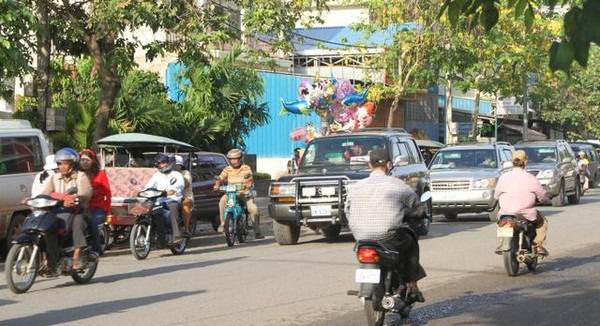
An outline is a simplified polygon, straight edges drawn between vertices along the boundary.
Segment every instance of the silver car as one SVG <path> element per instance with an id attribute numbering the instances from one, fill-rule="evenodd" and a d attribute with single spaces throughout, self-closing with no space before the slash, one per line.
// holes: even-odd
<path id="1" fill-rule="evenodd" d="M 431 182 L 432 202 L 434 213 L 443 214 L 446 218 L 451 220 L 456 219 L 459 213 L 471 213 L 490 212 L 489 217 L 494 222 L 497 218 L 498 206 L 494 196 L 495 185 L 501 173 L 512 168 L 510 161 L 514 148 L 509 143 L 499 142 L 494 144 L 474 144 L 450 146 L 442 149 L 435 155 L 429 165 Z"/>

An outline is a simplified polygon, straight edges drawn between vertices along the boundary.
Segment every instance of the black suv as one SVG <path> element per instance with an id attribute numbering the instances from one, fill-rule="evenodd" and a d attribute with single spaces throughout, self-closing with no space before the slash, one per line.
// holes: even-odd
<path id="1" fill-rule="evenodd" d="M 193 181 L 192 185 L 194 197 L 195 209 L 195 214 L 198 219 L 211 222 L 213 229 L 216 231 L 220 223 L 219 216 L 219 201 L 222 195 L 219 191 L 215 191 L 213 188 L 217 178 L 223 169 L 228 166 L 228 161 L 225 155 L 220 153 L 208 152 L 197 152 L 196 159 L 192 164 L 191 172 Z"/>
<path id="2" fill-rule="evenodd" d="M 282 177 L 271 184 L 270 194 L 269 213 L 273 220 L 273 227 L 275 238 L 280 245 L 296 244 L 299 238 L 301 225 L 307 226 L 314 230 L 320 230 L 329 241 L 337 238 L 343 226 L 348 226 L 343 210 L 346 195 L 356 181 L 368 177 L 370 173 L 368 165 L 368 151 L 378 149 L 387 149 L 394 164 L 390 174 L 406 181 L 419 195 L 429 190 L 429 173 L 413 137 L 402 129 L 378 129 L 370 128 L 352 133 L 340 133 L 315 139 L 308 144 L 295 174 Z M 425 228 L 422 233 L 426 233 L 432 218 L 431 199 L 427 204 L 427 217 L 424 222 Z"/>
<path id="3" fill-rule="evenodd" d="M 589 161 L 588 169 L 589 173 L 589 187 L 594 188 L 600 181 L 600 157 L 595 148 L 593 144 L 585 142 L 568 142 L 573 151 L 576 156 L 582 150 L 586 155 L 586 156 Z"/>

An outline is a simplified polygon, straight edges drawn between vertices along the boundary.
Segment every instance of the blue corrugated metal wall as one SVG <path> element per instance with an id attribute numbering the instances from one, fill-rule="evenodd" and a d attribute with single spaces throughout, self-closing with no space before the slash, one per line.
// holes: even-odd
<path id="1" fill-rule="evenodd" d="M 452 105 L 453 109 L 460 109 L 468 111 L 473 112 L 475 104 L 474 99 L 464 98 L 460 97 L 456 97 L 452 96 Z M 480 104 L 479 113 L 482 114 L 490 114 L 492 111 L 492 102 L 485 100 L 480 100 Z M 445 107 L 445 95 L 440 93 L 438 104 L 441 107 Z"/>
<path id="2" fill-rule="evenodd" d="M 271 119 L 270 124 L 254 129 L 245 139 L 247 153 L 257 154 L 258 158 L 288 157 L 292 156 L 292 152 L 295 147 L 304 147 L 304 141 L 293 141 L 289 138 L 289 134 L 292 129 L 299 127 L 304 127 L 307 122 L 311 122 L 316 128 L 320 128 L 320 118 L 314 113 L 308 116 L 288 114 L 281 116 L 279 114 L 281 107 L 281 99 L 287 102 L 297 100 L 298 96 L 297 88 L 299 83 L 305 76 L 298 76 L 278 73 L 264 72 L 260 72 L 265 82 L 265 92 L 263 101 L 267 102 Z"/>

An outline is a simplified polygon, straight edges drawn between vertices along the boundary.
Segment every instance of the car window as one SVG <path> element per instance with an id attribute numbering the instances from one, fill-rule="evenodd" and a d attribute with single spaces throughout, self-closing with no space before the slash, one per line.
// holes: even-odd
<path id="1" fill-rule="evenodd" d="M 226 158 L 222 156 L 218 155 L 213 155 L 211 156 L 215 164 L 215 173 L 216 175 L 220 174 L 223 169 L 228 166 L 228 163 Z"/>
<path id="2" fill-rule="evenodd" d="M 508 162 L 512 161 L 512 151 L 509 149 L 503 149 L 502 151 L 503 159 L 504 161 L 508 161 Z"/>
<path id="3" fill-rule="evenodd" d="M 307 168 L 324 165 L 356 165 L 360 167 L 366 167 L 368 160 L 368 154 L 369 150 L 385 149 L 385 141 L 384 137 L 366 136 L 340 137 L 322 138 L 315 139 L 308 145 L 300 163 L 300 168 Z"/>
<path id="4" fill-rule="evenodd" d="M 567 147 L 561 144 L 558 145 L 558 150 L 560 154 L 560 159 L 561 161 L 565 159 L 566 158 L 573 158 L 574 156 L 567 148 Z"/>
<path id="5" fill-rule="evenodd" d="M 481 149 L 471 150 L 464 149 L 460 150 L 448 150 L 440 151 L 435 157 L 431 163 L 431 170 L 442 169 L 478 168 L 497 168 L 497 162 L 496 151 L 493 149 Z"/>
<path id="6" fill-rule="evenodd" d="M 405 156 L 409 157 L 409 162 L 411 161 L 410 156 L 411 156 L 407 146 L 405 142 L 403 142 L 396 138 L 393 139 L 392 150 L 392 154 L 393 158 L 392 161 L 395 161 L 396 157 L 401 156 Z"/>
<path id="7" fill-rule="evenodd" d="M 24 173 L 37 172 L 41 171 L 43 166 L 43 157 L 41 145 L 38 137 L 32 136 L 27 137 L 4 137 L 0 138 L 0 175 Z"/>
<path id="8" fill-rule="evenodd" d="M 545 146 L 543 147 L 530 147 L 518 148 L 516 149 L 523 150 L 526 152 L 529 163 L 554 163 L 558 162 L 557 157 L 558 157 L 557 148 L 553 146 Z"/>
<path id="9" fill-rule="evenodd" d="M 202 154 L 197 157 L 197 164 L 192 169 L 192 174 L 194 181 L 200 181 L 213 180 L 219 174 L 215 171 L 218 171 L 217 164 L 213 155 L 204 155 Z"/>
<path id="10" fill-rule="evenodd" d="M 410 163 L 413 164 L 422 162 L 421 156 L 419 151 L 414 141 L 414 140 L 411 139 L 406 141 L 406 146 L 407 144 L 409 151 L 410 149 Z"/>

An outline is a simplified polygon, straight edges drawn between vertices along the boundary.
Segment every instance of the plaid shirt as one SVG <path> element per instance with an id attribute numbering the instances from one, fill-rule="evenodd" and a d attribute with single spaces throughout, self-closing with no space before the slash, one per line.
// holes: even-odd
<path id="1" fill-rule="evenodd" d="M 372 172 L 369 177 L 360 181 L 353 185 L 347 197 L 344 210 L 351 230 L 356 240 L 363 240 L 367 239 L 378 240 L 386 238 L 392 235 L 394 231 L 402 225 L 406 209 L 411 210 L 420 203 L 416 193 L 403 181 L 380 172 Z"/>

